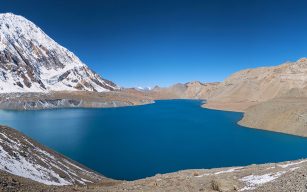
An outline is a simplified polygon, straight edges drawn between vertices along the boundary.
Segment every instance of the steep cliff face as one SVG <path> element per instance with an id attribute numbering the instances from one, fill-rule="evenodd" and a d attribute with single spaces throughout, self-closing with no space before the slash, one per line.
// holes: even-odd
<path id="1" fill-rule="evenodd" d="M 91 70 L 83 63 L 71 52 L 54 41 L 33 23 L 21 16 L 19 16 L 9 13 L 4 14 L 0 14 L 0 93 L 17 92 L 35 92 L 58 91 L 72 91 L 83 90 L 101 92 L 119 89 L 118 86 L 112 82 L 105 79 Z"/>

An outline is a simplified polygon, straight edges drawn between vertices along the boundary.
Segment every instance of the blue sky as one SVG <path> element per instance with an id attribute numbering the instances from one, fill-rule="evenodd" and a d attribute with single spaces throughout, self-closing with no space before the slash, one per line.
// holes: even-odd
<path id="1" fill-rule="evenodd" d="M 307 56 L 307 1 L 293 0 L 85 0 L 26 0 L 0 0 L 0 12 L 11 12 L 22 15 L 32 21 L 40 27 L 50 36 L 58 42 L 72 51 L 85 63 L 104 77 L 122 86 L 149 86 L 158 85 L 165 86 L 176 83 L 197 80 L 205 82 L 221 81 L 229 75 L 237 70 L 262 66 L 276 65 L 286 61 L 292 61 Z"/>

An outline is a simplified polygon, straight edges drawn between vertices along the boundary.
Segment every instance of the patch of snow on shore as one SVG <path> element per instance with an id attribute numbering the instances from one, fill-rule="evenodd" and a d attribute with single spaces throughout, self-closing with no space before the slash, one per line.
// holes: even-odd
<path id="1" fill-rule="evenodd" d="M 239 190 L 240 191 L 250 190 L 255 189 L 255 188 L 264 184 L 272 181 L 276 179 L 280 176 L 287 172 L 283 171 L 282 172 L 270 173 L 262 175 L 251 175 L 241 178 L 240 180 L 248 184 L 247 185 L 247 186 Z"/>
<path id="2" fill-rule="evenodd" d="M 243 167 L 235 167 L 237 168 L 232 168 L 224 171 L 220 171 L 213 174 L 217 175 L 220 174 L 233 172 L 238 170 L 242 168 Z"/>
<path id="3" fill-rule="evenodd" d="M 279 167 L 286 168 L 290 166 L 297 165 L 302 163 L 307 162 L 307 160 L 302 160 L 302 161 L 290 163 L 285 164 L 281 165 L 278 165 Z"/>
<path id="4" fill-rule="evenodd" d="M 247 186 L 246 186 L 238 191 L 252 190 L 257 188 L 261 186 L 266 183 L 273 181 L 286 173 L 290 171 L 293 171 L 299 168 L 300 167 L 296 167 L 292 168 L 288 169 L 290 170 L 281 171 L 273 173 L 269 173 L 261 175 L 251 175 L 244 177 L 238 180 L 245 182 Z"/>
<path id="5" fill-rule="evenodd" d="M 200 177 L 212 175 L 217 175 L 225 173 L 229 173 L 234 172 L 240 169 L 242 169 L 242 167 L 235 167 L 237 168 L 233 168 L 222 171 L 219 171 L 212 174 L 208 173 L 202 174 L 194 177 Z"/>

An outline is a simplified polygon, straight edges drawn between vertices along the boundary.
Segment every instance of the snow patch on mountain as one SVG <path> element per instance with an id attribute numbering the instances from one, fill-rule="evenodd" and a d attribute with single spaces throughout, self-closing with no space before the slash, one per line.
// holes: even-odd
<path id="1" fill-rule="evenodd" d="M 152 87 L 143 87 L 139 86 L 134 89 L 136 89 L 140 91 L 148 91 L 152 90 Z"/>
<path id="2" fill-rule="evenodd" d="M 47 150 L 42 146 L 16 131 L 7 127 L 0 126 L 0 170 L 8 172 L 12 174 L 31 179 L 35 181 L 49 185 L 61 185 L 82 184 L 91 183 L 100 180 L 101 176 L 77 165 L 64 157 L 51 151 Z"/>

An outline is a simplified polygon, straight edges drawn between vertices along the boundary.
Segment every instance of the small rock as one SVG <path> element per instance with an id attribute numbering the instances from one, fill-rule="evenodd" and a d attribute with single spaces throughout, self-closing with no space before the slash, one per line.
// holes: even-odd
<path id="1" fill-rule="evenodd" d="M 221 192 L 227 192 L 236 191 L 237 189 L 236 182 L 234 180 L 218 179 L 213 179 L 211 182 L 211 186 L 213 190 Z"/>

